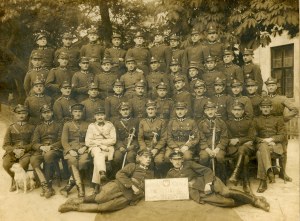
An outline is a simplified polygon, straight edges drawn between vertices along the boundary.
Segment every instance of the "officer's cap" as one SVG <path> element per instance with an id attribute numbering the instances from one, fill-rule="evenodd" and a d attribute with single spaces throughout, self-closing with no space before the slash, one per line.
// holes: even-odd
<path id="1" fill-rule="evenodd" d="M 270 99 L 266 98 L 264 99 L 260 102 L 260 106 L 272 106 L 272 101 Z"/>
<path id="2" fill-rule="evenodd" d="M 32 56 L 31 54 L 31 59 L 37 59 L 35 60 L 40 59 L 38 60 L 42 59 L 42 57 L 41 53 L 37 52 L 33 52 Z"/>
<path id="3" fill-rule="evenodd" d="M 135 58 L 131 56 L 127 57 L 126 56 L 125 62 L 127 62 L 134 61 L 135 63 Z"/>
<path id="4" fill-rule="evenodd" d="M 59 52 L 58 58 L 61 59 L 69 59 L 69 55 L 67 53 L 63 52 L 61 52 L 60 54 Z"/>
<path id="5" fill-rule="evenodd" d="M 138 151 L 137 154 L 139 156 L 148 156 L 152 157 L 153 155 L 151 151 L 147 149 L 142 149 Z"/>
<path id="6" fill-rule="evenodd" d="M 250 78 L 246 80 L 246 86 L 257 86 L 257 82 L 254 80 Z"/>
<path id="7" fill-rule="evenodd" d="M 97 34 L 98 36 L 98 30 L 94 27 L 90 27 L 92 28 L 88 29 L 87 33 L 90 34 Z"/>
<path id="8" fill-rule="evenodd" d="M 15 113 L 27 112 L 28 114 L 28 108 L 26 106 L 19 104 L 13 109 L 14 114 Z"/>
<path id="9" fill-rule="evenodd" d="M 178 65 L 179 63 L 178 59 L 172 58 L 172 61 L 170 62 L 170 66 L 174 65 Z"/>
<path id="10" fill-rule="evenodd" d="M 122 81 L 119 80 L 121 79 L 116 79 L 116 80 L 113 84 L 113 86 L 123 86 L 124 88 L 124 82 Z"/>
<path id="11" fill-rule="evenodd" d="M 194 28 L 193 27 L 191 34 L 191 35 L 198 34 L 200 33 L 198 29 Z"/>
<path id="12" fill-rule="evenodd" d="M 40 109 L 40 113 L 43 113 L 48 111 L 52 111 L 52 109 L 50 105 L 44 104 L 46 105 L 43 105 Z"/>
<path id="13" fill-rule="evenodd" d="M 214 82 L 214 85 L 225 85 L 225 80 L 221 78 L 217 77 Z"/>
<path id="14" fill-rule="evenodd" d="M 266 85 L 271 84 L 277 84 L 278 82 L 276 78 L 270 77 L 265 81 L 265 83 Z"/>
<path id="15" fill-rule="evenodd" d="M 112 62 L 111 58 L 107 57 L 104 57 L 102 61 L 102 64 L 111 63 L 112 63 Z"/>
<path id="16" fill-rule="evenodd" d="M 172 40 L 177 40 L 178 41 L 179 40 L 179 36 L 176 34 L 172 34 L 169 39 Z"/>
<path id="17" fill-rule="evenodd" d="M 206 101 L 208 102 L 204 105 L 204 109 L 211 108 L 216 108 L 216 104 L 210 101 Z"/>
<path id="18" fill-rule="evenodd" d="M 254 53 L 253 54 L 253 49 L 249 49 L 245 48 L 244 51 L 243 55 L 253 55 Z"/>
<path id="19" fill-rule="evenodd" d="M 215 25 L 209 25 L 207 29 L 207 33 L 210 34 L 216 33 L 217 31 L 217 29 Z"/>
<path id="20" fill-rule="evenodd" d="M 231 87 L 240 86 L 244 85 L 243 84 L 242 82 L 237 79 L 233 79 L 231 83 Z"/>
<path id="21" fill-rule="evenodd" d="M 173 80 L 174 84 L 175 83 L 179 81 L 183 81 L 184 83 L 184 79 L 185 80 L 183 76 L 179 75 L 176 75 Z"/>
<path id="22" fill-rule="evenodd" d="M 62 36 L 63 39 L 73 39 L 74 38 L 71 32 L 65 32 Z"/>
<path id="23" fill-rule="evenodd" d="M 148 100 L 146 104 L 146 108 L 151 107 L 156 107 L 156 105 L 157 105 L 155 101 L 151 100 Z"/>
<path id="24" fill-rule="evenodd" d="M 121 34 L 116 32 L 113 32 L 112 37 L 113 38 L 121 38 Z"/>
<path id="25" fill-rule="evenodd" d="M 71 111 L 76 110 L 78 110 L 83 111 L 84 107 L 84 105 L 79 103 L 75 103 L 77 104 L 73 104 L 71 107 Z"/>
<path id="26" fill-rule="evenodd" d="M 193 61 L 191 61 L 189 66 L 188 69 L 192 69 L 193 68 L 199 70 L 198 63 Z"/>
<path id="27" fill-rule="evenodd" d="M 206 59 L 206 62 L 215 61 L 216 61 L 216 58 L 213 56 L 209 55 Z"/>
<path id="28" fill-rule="evenodd" d="M 102 106 L 99 107 L 95 110 L 94 114 L 101 114 L 99 113 L 104 114 L 105 114 L 105 108 Z"/>
<path id="29" fill-rule="evenodd" d="M 140 37 L 144 37 L 144 33 L 141 31 L 137 31 L 135 34 L 135 38 Z"/>
<path id="30" fill-rule="evenodd" d="M 89 58 L 87 57 L 81 57 L 80 59 L 80 63 L 89 63 Z"/>
<path id="31" fill-rule="evenodd" d="M 205 88 L 206 86 L 205 81 L 204 81 L 200 79 L 196 80 L 196 81 L 194 85 L 194 88 L 198 88 L 201 87 Z"/>
<path id="32" fill-rule="evenodd" d="M 161 82 L 155 87 L 158 89 L 167 89 L 167 85 L 163 82 Z"/>
<path id="33" fill-rule="evenodd" d="M 44 85 L 45 82 L 44 79 L 36 78 L 36 79 L 33 83 L 33 85 L 39 85 L 40 84 Z"/>
<path id="34" fill-rule="evenodd" d="M 232 104 L 232 109 L 238 109 L 236 108 L 240 109 L 244 109 L 244 104 L 237 100 Z"/>
<path id="35" fill-rule="evenodd" d="M 68 81 L 63 81 L 60 86 L 60 88 L 64 88 L 71 87 L 71 83 Z"/>
<path id="36" fill-rule="evenodd" d="M 224 57 L 226 55 L 233 55 L 233 51 L 231 50 L 225 49 L 223 53 Z"/>
<path id="37" fill-rule="evenodd" d="M 150 64 L 155 63 L 159 62 L 157 61 L 159 60 L 155 57 L 151 57 Z"/>
<path id="38" fill-rule="evenodd" d="M 187 107 L 187 103 L 185 102 L 178 102 L 175 104 L 175 108 L 178 109 L 186 109 Z"/>
<path id="39" fill-rule="evenodd" d="M 144 80 L 142 80 L 138 81 L 136 84 L 135 82 L 135 87 L 145 87 L 146 85 Z"/>
<path id="40" fill-rule="evenodd" d="M 47 37 L 48 33 L 44 30 L 41 30 L 40 32 L 35 35 L 35 41 L 37 41 L 42 38 L 45 37 Z"/>
<path id="41" fill-rule="evenodd" d="M 120 110 L 126 109 L 130 109 L 130 105 L 129 102 L 121 102 L 118 108 Z"/>
<path id="42" fill-rule="evenodd" d="M 94 89 L 98 89 L 97 85 L 93 82 L 89 84 L 88 89 L 90 90 Z"/>
<path id="43" fill-rule="evenodd" d="M 172 151 L 169 155 L 169 159 L 182 159 L 183 157 L 183 153 L 179 151 Z"/>

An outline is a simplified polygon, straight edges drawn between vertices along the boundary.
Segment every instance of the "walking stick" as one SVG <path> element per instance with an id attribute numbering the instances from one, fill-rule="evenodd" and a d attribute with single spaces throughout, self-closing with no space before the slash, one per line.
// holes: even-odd
<path id="1" fill-rule="evenodd" d="M 129 133 L 127 146 L 126 149 L 126 153 L 125 153 L 122 165 L 122 168 L 124 168 L 126 161 L 128 148 L 129 148 L 132 142 L 133 138 L 135 135 L 135 131 L 137 130 L 133 127 L 131 131 L 131 133 Z"/>
<path id="2" fill-rule="evenodd" d="M 213 122 L 213 126 L 212 137 L 212 150 L 213 152 L 215 148 L 215 144 L 216 130 L 216 124 L 217 123 Z M 215 176 L 215 156 L 213 156 L 211 160 L 212 160 L 212 167 L 214 178 Z"/>

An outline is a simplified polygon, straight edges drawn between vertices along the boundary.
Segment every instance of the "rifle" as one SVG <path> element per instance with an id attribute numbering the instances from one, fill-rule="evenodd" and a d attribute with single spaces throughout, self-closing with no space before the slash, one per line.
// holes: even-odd
<path id="1" fill-rule="evenodd" d="M 129 133 L 127 146 L 126 147 L 126 153 L 125 153 L 122 165 L 122 168 L 124 168 L 126 161 L 127 155 L 127 151 L 129 148 L 132 142 L 134 135 L 135 137 L 135 133 L 136 129 L 133 127 L 131 131 L 131 133 Z"/>

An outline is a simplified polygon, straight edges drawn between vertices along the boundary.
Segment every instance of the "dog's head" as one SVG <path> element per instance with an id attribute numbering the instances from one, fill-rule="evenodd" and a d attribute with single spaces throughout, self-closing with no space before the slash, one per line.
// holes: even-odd
<path id="1" fill-rule="evenodd" d="M 18 163 L 14 163 L 10 169 L 12 172 L 16 173 L 20 171 L 24 171 L 24 170 L 20 164 Z"/>

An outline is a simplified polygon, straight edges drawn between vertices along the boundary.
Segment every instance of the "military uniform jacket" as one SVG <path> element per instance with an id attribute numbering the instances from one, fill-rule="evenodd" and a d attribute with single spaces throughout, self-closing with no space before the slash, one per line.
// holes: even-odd
<path id="1" fill-rule="evenodd" d="M 18 123 L 11 124 L 8 128 L 5 134 L 3 144 L 3 148 L 5 152 L 4 156 L 10 153 L 15 149 L 25 149 L 25 152 L 28 152 L 32 150 L 32 142 L 31 144 L 33 134 L 34 132 L 35 126 L 26 122 L 16 122 Z"/>
<path id="2" fill-rule="evenodd" d="M 83 119 L 84 119 L 89 122 L 91 122 L 95 121 L 94 116 L 95 111 L 100 107 L 103 107 L 104 105 L 104 101 L 98 98 L 88 98 L 80 103 L 85 106 L 84 110 Z"/>
<path id="3" fill-rule="evenodd" d="M 83 57 L 87 57 L 91 59 L 91 62 L 95 62 L 100 63 L 102 62 L 104 55 L 105 48 L 100 44 L 98 43 L 89 43 L 87 44 L 82 46 L 80 50 L 80 56 Z"/>
<path id="4" fill-rule="evenodd" d="M 33 138 L 32 140 L 33 146 L 32 146 L 35 151 L 41 152 L 40 147 L 44 145 L 51 145 L 51 150 L 62 150 L 61 139 L 62 128 L 62 124 L 55 121 L 50 121 L 52 122 L 43 122 L 36 126 L 35 130 L 34 131 Z"/>
<path id="5" fill-rule="evenodd" d="M 229 139 L 238 138 L 239 140 L 238 146 L 239 145 L 241 145 L 249 141 L 254 141 L 255 139 L 255 131 L 252 120 L 243 118 L 236 118 L 229 120 L 226 122 L 228 131 L 228 137 Z"/>
<path id="6" fill-rule="evenodd" d="M 183 64 L 184 54 L 184 50 L 177 48 L 172 48 L 172 54 L 171 58 L 177 60 L 178 60 L 179 65 L 181 68 Z"/>
<path id="7" fill-rule="evenodd" d="M 169 75 L 170 81 L 171 95 L 172 93 L 173 97 L 176 92 L 176 90 L 174 84 L 174 80 L 176 76 L 180 76 L 184 78 L 185 86 L 184 85 L 183 89 L 189 91 L 190 87 L 189 86 L 189 81 L 187 75 L 180 73 L 182 72 L 172 73 L 172 71 Z"/>
<path id="8" fill-rule="evenodd" d="M 251 79 L 256 81 L 258 86 L 258 94 L 261 94 L 263 85 L 263 80 L 262 78 L 260 66 L 255 64 L 251 62 L 249 63 L 245 63 L 243 67 L 242 67 L 244 78 L 245 83 L 247 79 Z"/>
<path id="9" fill-rule="evenodd" d="M 124 67 L 125 65 L 124 60 L 125 62 L 126 50 L 123 49 L 119 47 L 112 47 L 110 48 L 106 48 L 105 50 L 104 57 L 111 58 L 112 60 L 113 66 L 115 65 L 120 67 Z M 120 59 L 122 60 L 124 61 L 120 61 Z"/>
<path id="10" fill-rule="evenodd" d="M 145 77 L 143 72 L 137 70 L 130 72 L 126 72 L 125 74 L 121 76 L 120 81 L 124 82 L 125 87 L 126 91 L 134 91 L 135 86 L 135 82 L 136 83 L 142 80 L 145 81 Z"/>
<path id="11" fill-rule="evenodd" d="M 209 99 L 208 97 L 204 96 L 198 97 L 194 96 L 193 99 L 193 116 L 196 121 L 203 120 L 204 118 L 204 106 L 207 102 Z"/>
<path id="12" fill-rule="evenodd" d="M 224 64 L 224 66 L 222 72 L 225 74 L 226 78 L 226 84 L 227 88 L 230 88 L 231 86 L 231 82 L 235 79 L 239 80 L 240 82 L 244 82 L 244 78 L 242 69 L 237 65 L 232 63 L 230 64 Z"/>
<path id="13" fill-rule="evenodd" d="M 189 118 L 177 119 L 179 118 L 175 118 L 170 120 L 168 124 L 167 135 L 167 143 L 168 147 L 172 149 L 176 148 L 180 148 L 185 145 L 189 147 L 189 149 L 191 148 L 195 148 L 199 141 L 199 134 L 198 128 L 196 123 L 194 119 Z"/>
<path id="14" fill-rule="evenodd" d="M 216 104 L 217 108 L 217 113 L 221 118 L 222 120 L 226 121 L 228 118 L 228 114 L 230 110 L 230 106 L 232 102 L 232 98 L 231 97 L 227 95 L 222 93 L 223 94 L 215 94 L 211 97 L 211 101 Z"/>
<path id="15" fill-rule="evenodd" d="M 79 102 L 83 100 L 88 97 L 87 93 L 88 91 L 88 87 L 94 80 L 94 74 L 90 72 L 85 72 L 79 71 L 75 73 L 72 78 L 72 85 L 73 91 L 79 96 L 77 97 L 76 97 Z"/>
<path id="16" fill-rule="evenodd" d="M 204 80 L 206 84 L 206 88 L 207 90 L 206 92 L 208 97 L 212 96 L 214 93 L 214 83 L 216 78 L 219 77 L 221 79 L 226 79 L 226 78 L 225 74 L 214 69 L 215 70 L 208 71 L 210 70 L 205 70 L 202 76 L 202 80 Z"/>
<path id="17" fill-rule="evenodd" d="M 145 74 L 146 76 L 149 72 L 149 62 L 150 64 L 151 55 L 149 49 L 145 47 L 136 47 L 136 46 L 134 47 L 129 49 L 126 54 L 126 58 L 131 57 L 135 58 L 137 65 L 138 68 L 142 70 Z"/>
<path id="18" fill-rule="evenodd" d="M 138 142 L 137 138 L 138 132 L 139 123 L 138 119 L 132 118 L 125 118 L 127 119 L 122 118 L 118 118 L 113 121 L 113 123 L 116 129 L 117 137 L 117 141 L 115 149 L 118 149 L 122 147 L 126 148 L 128 143 L 128 138 L 131 133 L 132 133 L 132 129 L 135 128 L 135 133 L 131 142 L 131 147 L 133 147 L 136 151 L 138 148 Z"/>
<path id="19" fill-rule="evenodd" d="M 207 148 L 212 148 L 212 138 L 214 123 L 216 128 L 215 141 L 215 148 L 219 148 L 224 151 L 226 151 L 226 148 L 228 144 L 228 135 L 226 123 L 221 119 L 220 118 L 216 118 L 212 120 L 206 118 L 198 124 L 200 141 L 200 148 L 201 150 L 205 150 Z"/>
<path id="20" fill-rule="evenodd" d="M 170 94 L 170 82 L 169 75 L 165 73 L 158 71 L 153 72 L 152 70 L 146 77 L 147 84 L 148 88 L 148 97 L 155 99 L 157 95 L 156 91 L 156 87 L 160 82 L 164 82 L 166 84 L 167 88 L 167 94 Z"/>
<path id="21" fill-rule="evenodd" d="M 199 64 L 199 68 L 202 69 L 203 69 L 204 58 L 203 55 L 203 47 L 201 43 L 200 42 L 196 44 L 194 44 L 188 47 L 184 50 L 183 59 L 183 69 L 184 73 L 186 73 L 188 67 L 192 61 Z"/>
<path id="22" fill-rule="evenodd" d="M 85 139 L 86 133 L 89 123 L 86 122 L 81 120 L 77 121 L 73 120 L 65 123 L 63 127 L 62 135 L 61 140 L 64 151 L 64 154 L 66 154 L 71 150 L 77 150 L 84 146 L 85 146 Z"/>
<path id="23" fill-rule="evenodd" d="M 173 113 L 173 109 L 174 103 L 172 99 L 170 98 L 158 98 L 156 99 L 157 109 L 157 115 L 158 117 L 167 121 L 172 117 L 174 117 Z"/>
<path id="24" fill-rule="evenodd" d="M 146 110 L 145 106 L 147 101 L 145 96 L 140 96 L 134 95 L 132 99 L 129 100 L 130 104 L 132 108 L 132 116 L 135 118 L 142 118 L 146 117 Z"/>
<path id="25" fill-rule="evenodd" d="M 36 81 L 36 79 L 44 80 L 45 81 L 48 75 L 49 70 L 45 68 L 36 68 L 29 70 L 26 74 L 24 80 L 24 89 L 26 93 L 27 97 L 29 95 L 34 82 Z"/>
<path id="26" fill-rule="evenodd" d="M 100 92 L 103 97 L 104 98 L 105 98 L 110 95 L 114 93 L 113 88 L 113 84 L 118 78 L 118 73 L 109 71 L 110 72 L 104 72 L 104 71 L 100 73 L 95 75 L 95 77 L 94 82 L 99 89 Z"/>
<path id="27" fill-rule="evenodd" d="M 167 137 L 166 122 L 162 119 L 156 118 L 152 119 L 148 118 L 145 118 L 140 121 L 139 125 L 138 142 L 141 150 L 142 149 L 156 149 L 160 150 L 165 147 L 167 141 Z"/>
<path id="28" fill-rule="evenodd" d="M 57 61 L 59 54 L 63 52 L 65 53 L 69 56 L 68 63 L 67 67 L 69 67 L 69 69 L 74 70 L 79 69 L 78 64 L 80 56 L 80 53 L 78 48 L 74 47 L 70 46 L 72 47 L 62 47 L 56 50 L 55 53 L 55 58 L 56 58 L 55 62 L 58 66 L 58 61 Z"/>
<path id="29" fill-rule="evenodd" d="M 124 102 L 128 100 L 123 96 L 125 95 L 119 95 L 113 94 L 115 95 L 110 96 L 105 99 L 105 111 L 106 117 L 107 119 L 111 119 L 119 116 L 119 109 L 118 109 L 121 102 Z"/>
<path id="30" fill-rule="evenodd" d="M 42 57 L 42 61 L 43 67 L 48 68 L 46 69 L 51 69 L 53 67 L 54 61 L 54 49 L 49 47 L 44 47 L 42 48 L 38 48 L 33 50 L 31 53 L 29 61 L 29 69 L 33 68 L 32 67 L 31 60 L 32 55 L 37 52 Z"/>
<path id="31" fill-rule="evenodd" d="M 175 104 L 178 102 L 185 102 L 187 105 L 188 110 L 187 115 L 188 117 L 192 116 L 192 95 L 187 91 L 180 91 L 179 93 L 177 90 L 173 96 L 173 100 Z"/>
<path id="32" fill-rule="evenodd" d="M 198 189 L 196 190 L 204 191 L 205 186 L 207 183 L 211 183 L 213 180 L 213 173 L 211 169 L 207 167 L 201 165 L 193 161 L 184 161 L 182 167 L 178 170 L 174 168 L 171 168 L 168 172 L 166 177 L 169 178 L 188 178 L 189 184 L 189 188 Z"/>
<path id="33" fill-rule="evenodd" d="M 253 114 L 255 117 L 260 115 L 261 111 L 260 110 L 260 106 L 259 108 L 260 102 L 264 99 L 259 95 L 258 94 L 250 95 L 248 94 L 247 96 L 251 101 L 253 109 Z"/>
<path id="34" fill-rule="evenodd" d="M 218 62 L 222 61 L 223 57 L 224 45 L 220 42 L 216 41 L 216 42 L 211 43 L 207 41 L 206 40 L 203 44 L 203 49 L 202 54 L 203 52 L 203 57 L 204 61 L 206 60 L 209 55 L 216 58 L 217 63 Z"/>
<path id="35" fill-rule="evenodd" d="M 57 99 L 54 103 L 53 107 L 54 117 L 57 121 L 61 122 L 66 121 L 71 119 L 71 112 L 70 114 L 71 106 L 77 103 L 76 102 L 73 98 L 67 97 L 61 96 L 61 97 Z"/>
<path id="36" fill-rule="evenodd" d="M 72 78 L 72 74 L 70 70 L 66 68 L 56 67 L 58 68 L 53 68 L 50 70 L 45 83 L 46 87 L 50 89 L 51 92 L 56 94 L 60 94 L 60 86 L 64 81 L 71 82 Z"/>
<path id="37" fill-rule="evenodd" d="M 126 199 L 131 200 L 138 198 L 142 198 L 143 194 L 140 195 L 142 196 L 137 196 L 133 194 L 132 185 L 134 185 L 139 188 L 142 192 L 144 192 L 145 186 L 145 179 L 152 179 L 154 178 L 154 174 L 153 170 L 144 167 L 138 164 L 130 163 L 126 165 L 125 166 L 125 167 L 117 172 L 115 181 L 119 186 L 119 187 L 123 194 Z"/>
<path id="38" fill-rule="evenodd" d="M 150 49 L 151 57 L 157 58 L 160 64 L 159 70 L 163 71 L 161 72 L 169 73 L 169 67 L 172 57 L 172 52 L 170 47 L 164 44 L 159 44 L 155 45 L 151 48 Z"/>
<path id="39" fill-rule="evenodd" d="M 253 109 L 251 100 L 248 97 L 240 95 L 238 96 L 232 96 L 229 103 L 228 113 L 228 117 L 229 119 L 234 118 L 232 113 L 231 112 L 233 103 L 237 101 L 243 104 L 244 104 L 245 116 L 246 118 L 251 119 L 253 118 Z"/>

